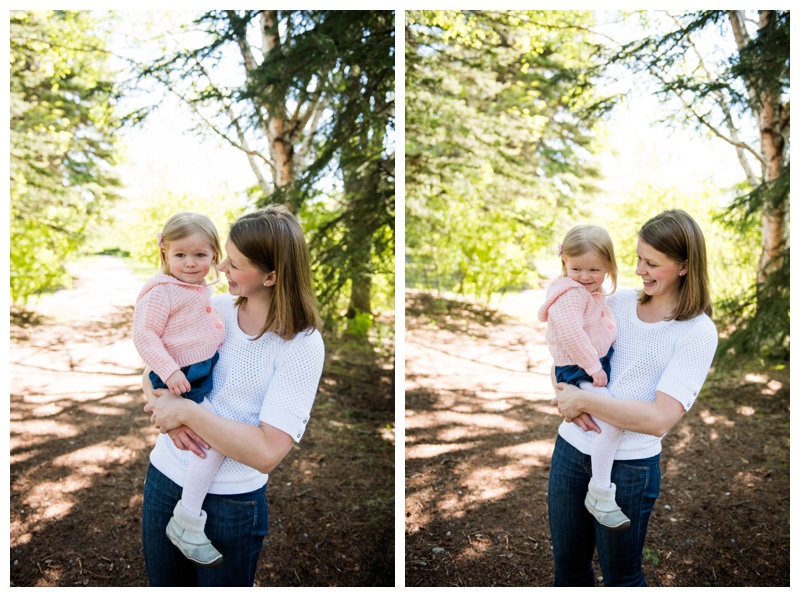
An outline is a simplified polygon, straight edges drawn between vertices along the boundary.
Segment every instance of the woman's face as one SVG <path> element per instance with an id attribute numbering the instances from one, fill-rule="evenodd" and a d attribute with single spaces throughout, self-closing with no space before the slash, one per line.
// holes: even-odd
<path id="1" fill-rule="evenodd" d="M 271 292 L 271 288 L 274 284 L 274 277 L 264 273 L 240 252 L 234 243 L 229 238 L 225 245 L 226 258 L 220 263 L 217 269 L 226 275 L 230 295 L 251 298 L 257 297 L 261 293 L 265 294 Z"/>
<path id="2" fill-rule="evenodd" d="M 604 281 L 608 272 L 608 266 L 604 260 L 596 253 L 592 251 L 576 257 L 565 257 L 565 267 L 567 276 L 579 283 L 591 293 L 600 292 Z"/>
<path id="3" fill-rule="evenodd" d="M 655 249 L 647 243 L 639 239 L 637 246 L 637 263 L 636 274 L 642 278 L 645 294 L 651 297 L 668 297 L 677 296 L 679 287 L 679 280 L 686 272 L 685 264 L 681 264 Z"/>

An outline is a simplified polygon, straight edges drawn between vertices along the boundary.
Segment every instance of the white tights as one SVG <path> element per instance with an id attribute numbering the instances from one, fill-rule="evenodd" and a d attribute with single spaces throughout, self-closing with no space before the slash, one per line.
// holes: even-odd
<path id="1" fill-rule="evenodd" d="M 611 471 L 618 444 L 623 430 L 601 420 L 593 417 L 594 420 L 601 429 L 601 433 L 595 435 L 592 445 L 591 461 L 592 465 L 592 479 L 602 488 L 611 488 Z M 613 397 L 606 387 L 597 387 L 588 382 L 581 382 L 579 388 L 609 397 Z"/>
<path id="2" fill-rule="evenodd" d="M 225 457 L 214 449 L 210 448 L 205 451 L 206 457 L 201 458 L 194 454 L 190 454 L 190 462 L 185 477 L 182 491 L 181 502 L 185 509 L 198 516 L 201 514 L 203 502 L 218 469 Z M 200 405 L 210 412 L 215 413 L 214 406 L 205 398 Z"/>

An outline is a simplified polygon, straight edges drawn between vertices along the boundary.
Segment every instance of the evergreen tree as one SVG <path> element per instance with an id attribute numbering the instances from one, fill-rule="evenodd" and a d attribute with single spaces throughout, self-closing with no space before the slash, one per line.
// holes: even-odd
<path id="1" fill-rule="evenodd" d="M 394 16 L 392 11 L 214 11 L 203 14 L 193 25 L 206 36 L 202 45 L 168 54 L 142 70 L 141 77 L 156 77 L 197 112 L 203 127 L 218 134 L 246 154 L 259 185 L 259 206 L 279 201 L 304 218 L 313 240 L 311 247 L 324 308 L 332 316 L 343 288 L 350 288 L 350 315 L 370 311 L 371 282 L 375 263 L 390 262 L 394 244 L 382 240 L 393 235 L 393 153 L 389 137 L 394 125 Z M 220 64 L 229 64 L 234 46 L 243 77 L 238 84 L 219 84 Z M 321 200 L 323 182 L 327 184 L 325 201 Z M 321 202 L 329 206 L 319 214 Z"/>
<path id="2" fill-rule="evenodd" d="M 505 288 L 527 283 L 531 269 L 530 257 L 540 248 L 552 243 L 552 234 L 560 220 L 573 216 L 581 200 L 592 188 L 592 178 L 597 174 L 589 151 L 593 140 L 592 126 L 602 111 L 592 87 L 592 47 L 578 27 L 590 23 L 590 13 L 541 11 L 498 12 L 490 11 L 407 11 L 406 16 L 406 273 L 408 286 L 433 287 L 487 297 Z"/>
<path id="3" fill-rule="evenodd" d="M 790 28 L 789 11 L 703 11 L 668 14 L 670 28 L 664 33 L 650 35 L 621 47 L 615 58 L 653 76 L 658 84 L 657 92 L 665 98 L 680 98 L 680 116 L 700 129 L 728 142 L 736 153 L 746 179 L 743 192 L 720 217 L 742 235 L 759 221 L 761 228 L 761 251 L 751 288 L 721 305 L 718 313 L 725 335 L 718 354 L 744 357 L 756 355 L 789 360 L 789 132 L 790 128 L 789 71 Z M 722 54 L 715 54 L 696 43 L 699 34 L 719 36 Z"/>
<path id="4" fill-rule="evenodd" d="M 112 171 L 116 158 L 114 136 L 118 123 L 114 114 L 115 93 L 112 74 L 108 70 L 104 38 L 98 22 L 85 11 L 12 11 L 10 17 L 10 199 L 10 286 L 12 302 L 24 303 L 32 294 L 66 282 L 64 262 L 78 251 L 84 241 L 87 225 L 100 219 L 115 195 L 118 182 Z"/>

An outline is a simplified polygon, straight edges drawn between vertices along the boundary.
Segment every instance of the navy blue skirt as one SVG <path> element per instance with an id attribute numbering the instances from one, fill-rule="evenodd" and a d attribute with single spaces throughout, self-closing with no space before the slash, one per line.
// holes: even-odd
<path id="1" fill-rule="evenodd" d="M 191 385 L 191 390 L 181 396 L 200 404 L 213 388 L 213 368 L 219 358 L 219 354 L 215 353 L 213 357 L 204 361 L 187 366 L 180 369 L 184 374 L 187 380 Z M 154 389 L 168 388 L 158 375 L 151 371 L 149 375 L 151 381 Z"/>
<path id="2" fill-rule="evenodd" d="M 568 365 L 566 366 L 556 366 L 555 371 L 556 381 L 560 383 L 566 383 L 577 386 L 580 383 L 586 381 L 593 382 L 592 377 L 583 369 L 576 365 Z M 600 359 L 601 365 L 607 376 L 609 383 L 611 379 L 610 359 L 615 350 L 611 347 L 606 355 Z"/>

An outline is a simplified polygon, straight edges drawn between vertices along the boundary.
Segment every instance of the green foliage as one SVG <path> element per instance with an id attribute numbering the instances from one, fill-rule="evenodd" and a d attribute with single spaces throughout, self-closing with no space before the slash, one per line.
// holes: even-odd
<path id="1" fill-rule="evenodd" d="M 117 123 L 114 108 L 116 98 L 100 23 L 88 13 L 71 11 L 12 11 L 10 26 L 10 97 L 11 109 L 10 132 L 10 200 L 10 289 L 12 302 L 24 304 L 31 295 L 67 282 L 64 262 L 78 251 L 85 239 L 87 226 L 103 219 L 106 209 L 116 197 L 114 188 L 119 184 L 111 170 L 116 162 L 115 134 Z"/>
<path id="2" fill-rule="evenodd" d="M 298 214 L 308 235 L 323 312 L 331 325 L 345 314 L 372 313 L 374 304 L 386 305 L 385 297 L 372 295 L 393 284 L 394 224 L 394 12 L 330 10 L 230 11 L 206 11 L 191 24 L 196 33 L 186 49 L 168 52 L 141 70 L 140 80 L 157 79 L 195 110 L 203 129 L 224 136 L 229 143 L 247 152 L 260 186 L 256 204 L 282 203 Z M 261 53 L 251 51 L 253 37 L 261 37 Z M 343 305 L 344 294 L 349 292 L 349 304 Z M 237 66 L 227 73 L 222 65 Z"/>
<path id="3" fill-rule="evenodd" d="M 713 303 L 717 307 L 754 283 L 758 258 L 759 230 L 753 226 L 734 230 L 722 223 L 721 217 L 729 211 L 724 205 L 717 188 L 705 186 L 692 191 L 678 188 L 656 187 L 643 183 L 633 189 L 621 200 L 596 213 L 594 219 L 608 229 L 615 244 L 615 252 L 619 267 L 619 285 L 623 287 L 639 287 L 642 281 L 635 275 L 637 232 L 648 218 L 668 209 L 683 209 L 696 220 L 703 231 L 706 242 Z M 733 196 L 734 190 L 730 190 L 729 195 Z"/>
<path id="4" fill-rule="evenodd" d="M 737 154 L 746 180 L 728 206 L 716 215 L 731 239 L 725 252 L 713 254 L 712 267 L 718 268 L 711 280 L 724 281 L 725 288 L 718 294 L 718 318 L 723 337 L 718 355 L 720 364 L 736 366 L 750 358 L 789 361 L 789 242 L 790 20 L 788 11 L 761 10 L 757 11 L 683 11 L 667 15 L 666 22 L 648 22 L 646 35 L 621 47 L 612 58 L 651 76 L 662 99 L 677 98 L 675 118 L 728 141 Z M 741 264 L 748 268 L 744 275 L 736 270 Z"/>
<path id="5" fill-rule="evenodd" d="M 642 559 L 645 564 L 649 564 L 655 567 L 659 566 L 660 561 L 657 550 L 649 547 L 644 547 L 642 554 Z"/>
<path id="6" fill-rule="evenodd" d="M 355 317 L 348 319 L 347 324 L 345 329 L 345 333 L 360 338 L 366 338 L 369 331 L 373 324 L 373 317 L 368 313 L 358 313 Z"/>
<path id="7" fill-rule="evenodd" d="M 764 269 L 768 273 L 761 277 L 752 276 L 723 299 L 718 317 L 724 334 L 718 351 L 726 365 L 739 366 L 754 359 L 761 364 L 775 361 L 788 363 L 790 352 L 790 249 L 787 241 L 782 249 Z M 764 205 L 779 209 L 789 205 L 789 171 L 787 167 L 774 184 L 760 186 L 750 193 L 740 194 L 728 209 L 718 214 L 717 221 L 732 234 L 741 237 L 749 237 L 747 244 L 755 255 L 761 230 L 759 214 Z M 750 272 L 756 270 L 751 264 Z"/>
<path id="8" fill-rule="evenodd" d="M 591 13 L 539 11 L 499 12 L 450 11 L 406 11 L 406 286 L 455 290 L 488 298 L 492 293 L 530 282 L 531 264 L 527 257 L 552 241 L 553 231 L 561 219 L 569 217 L 592 187 L 592 177 L 596 175 L 589 150 L 593 142 L 593 126 L 599 114 L 591 80 L 593 49 L 580 28 L 590 23 Z"/>
<path id="9" fill-rule="evenodd" d="M 306 203 L 300 214 L 312 257 L 312 270 L 323 317 L 328 328 L 336 328 L 341 322 L 341 315 L 347 311 L 352 293 L 348 271 L 368 271 L 371 291 L 371 309 L 363 313 L 370 316 L 394 310 L 394 227 L 388 211 L 377 211 L 370 208 L 369 201 L 357 202 L 354 207 L 361 209 L 343 209 L 337 201 L 319 199 Z M 372 247 L 362 262 L 355 260 L 364 252 L 351 249 L 353 244 Z"/>

